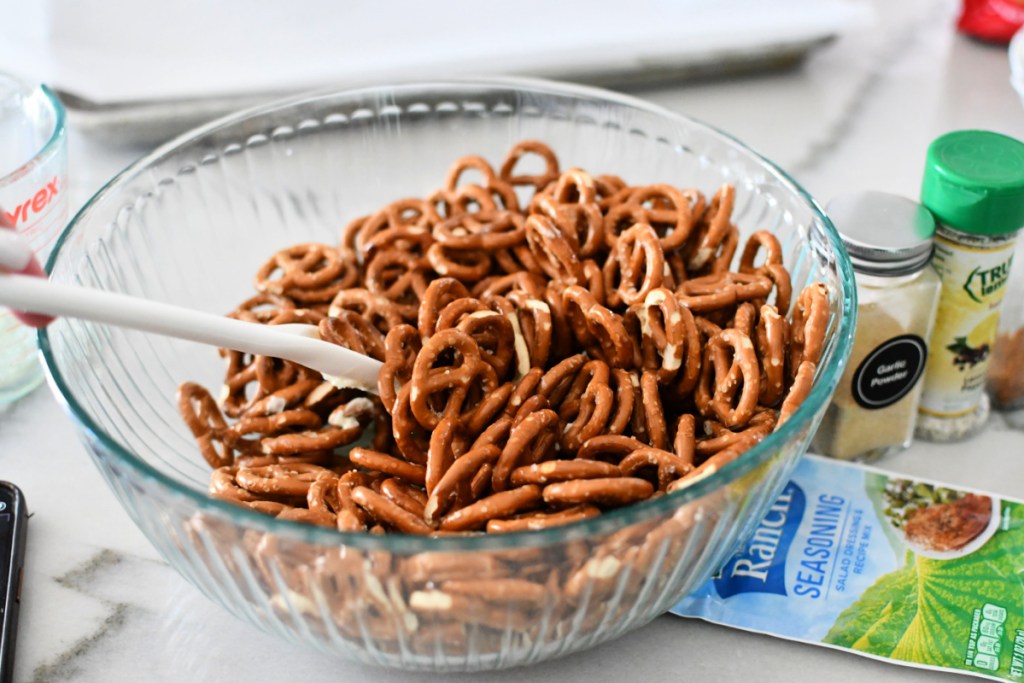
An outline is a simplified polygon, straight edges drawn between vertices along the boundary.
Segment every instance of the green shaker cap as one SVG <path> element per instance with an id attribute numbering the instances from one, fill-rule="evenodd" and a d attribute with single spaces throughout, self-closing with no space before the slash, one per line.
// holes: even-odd
<path id="1" fill-rule="evenodd" d="M 1008 136 L 986 131 L 967 130 L 948 133 L 936 139 L 928 148 L 920 201 L 943 223 L 963 232 L 981 235 L 1000 235 L 1014 232 L 1024 226 L 1024 143 Z"/>

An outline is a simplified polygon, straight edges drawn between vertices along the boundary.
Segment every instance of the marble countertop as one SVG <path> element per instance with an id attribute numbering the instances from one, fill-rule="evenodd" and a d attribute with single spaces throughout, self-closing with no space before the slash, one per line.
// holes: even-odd
<path id="1" fill-rule="evenodd" d="M 20 682 L 301 680 L 306 681 L 424 681 L 435 677 L 389 672 L 339 661 L 286 644 L 224 613 L 168 567 L 121 509 L 91 463 L 71 423 L 44 386 L 0 415 L 0 477 L 20 485 L 34 514 L 30 523 L 15 680 Z M 957 128 L 985 128 L 1024 138 L 1024 108 L 1009 83 L 1005 48 L 975 42 L 953 33 L 956 3 L 925 0 L 877 1 L 878 25 L 843 38 L 819 51 L 798 69 L 746 78 L 637 90 L 632 93 L 712 123 L 737 136 L 788 170 L 820 201 L 850 190 L 875 189 L 917 196 L 926 145 L 938 134 Z M 835 681 L 938 680 L 951 675 L 903 668 L 848 654 L 663 615 L 645 628 L 596 649 L 538 666 L 473 677 L 490 681 L 543 680 L 589 681 L 656 680 L 780 681 L 817 679 Z M 941 445 L 921 443 L 880 463 L 884 468 L 1018 497 L 1024 492 L 1024 431 L 1008 417 L 996 415 L 982 434 L 968 443 Z M 146 150 L 107 148 L 72 131 L 70 139 L 72 204 L 77 207 L 111 176 Z"/>

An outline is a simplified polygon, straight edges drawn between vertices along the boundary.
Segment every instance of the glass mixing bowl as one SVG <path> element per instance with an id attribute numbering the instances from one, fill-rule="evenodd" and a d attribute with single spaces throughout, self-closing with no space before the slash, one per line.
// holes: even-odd
<path id="1" fill-rule="evenodd" d="M 548 531 L 459 537 L 354 534 L 281 520 L 206 496 L 210 473 L 176 409 L 175 389 L 185 379 L 219 387 L 223 362 L 211 347 L 62 318 L 39 335 L 51 386 L 75 419 L 94 460 L 129 515 L 176 570 L 228 611 L 282 637 L 327 652 L 390 667 L 440 671 L 491 669 L 536 662 L 597 645 L 647 623 L 708 578 L 753 530 L 805 450 L 845 366 L 856 316 L 852 269 L 835 230 L 816 203 L 782 171 L 732 138 L 708 126 L 638 100 L 594 89 L 527 80 L 464 80 L 324 93 L 275 103 L 214 122 L 160 148 L 124 171 L 93 197 L 65 231 L 49 263 L 52 279 L 225 313 L 250 295 L 252 274 L 275 251 L 299 241 L 337 243 L 345 221 L 402 196 L 424 195 L 441 184 L 449 164 L 460 155 L 479 154 L 497 163 L 512 143 L 532 137 L 549 143 L 566 166 L 619 175 L 631 183 L 666 182 L 711 194 L 725 180 L 738 188 L 734 219 L 744 236 L 758 229 L 773 230 L 782 242 L 795 290 L 816 279 L 828 284 L 831 309 L 826 348 L 812 392 L 790 421 L 744 456 L 687 489 Z M 501 578 L 517 578 L 517 591 L 501 590 L 471 600 L 443 590 L 446 581 L 469 578 L 502 588 Z"/>

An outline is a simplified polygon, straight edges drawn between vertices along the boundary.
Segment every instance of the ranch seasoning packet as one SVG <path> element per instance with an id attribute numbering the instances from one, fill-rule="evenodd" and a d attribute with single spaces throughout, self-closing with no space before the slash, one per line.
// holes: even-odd
<path id="1" fill-rule="evenodd" d="M 806 456 L 751 538 L 712 579 L 673 608 L 671 613 L 804 642 L 820 644 L 909 665 L 944 669 L 1008 681 L 1024 680 L 1024 503 L 885 473 L 867 467 L 814 456 Z"/>

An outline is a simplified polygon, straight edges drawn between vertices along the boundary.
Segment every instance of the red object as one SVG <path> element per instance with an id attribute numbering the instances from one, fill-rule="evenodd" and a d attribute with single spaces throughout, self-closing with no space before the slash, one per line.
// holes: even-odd
<path id="1" fill-rule="evenodd" d="M 16 318 L 25 324 L 31 327 L 38 328 L 44 327 L 55 319 L 50 316 L 11 309 L 11 311 Z M 25 267 L 15 272 L 18 274 L 30 275 L 44 278 L 48 277 L 37 259 L 33 256 Z M 0 229 L 14 229 L 10 222 L 2 212 L 0 212 Z"/>
<path id="2" fill-rule="evenodd" d="M 985 40 L 1001 43 L 1008 43 L 1016 32 L 1024 25 L 1024 0 L 964 0 L 963 10 L 957 24 L 958 31 Z"/>

